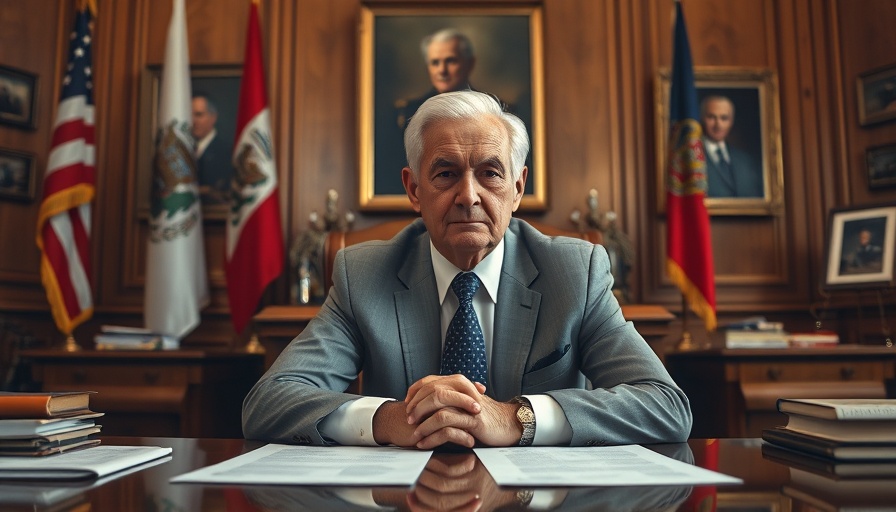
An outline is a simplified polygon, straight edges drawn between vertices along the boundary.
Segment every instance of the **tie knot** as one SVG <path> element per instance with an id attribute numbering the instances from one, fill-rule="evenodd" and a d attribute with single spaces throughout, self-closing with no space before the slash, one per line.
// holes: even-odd
<path id="1" fill-rule="evenodd" d="M 480 286 L 481 282 L 476 274 L 472 272 L 463 272 L 456 275 L 451 284 L 452 289 L 459 300 L 461 304 L 469 303 Z"/>

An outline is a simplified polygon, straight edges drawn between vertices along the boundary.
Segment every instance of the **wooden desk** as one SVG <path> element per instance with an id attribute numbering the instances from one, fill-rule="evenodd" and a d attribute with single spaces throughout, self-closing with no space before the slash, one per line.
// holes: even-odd
<path id="1" fill-rule="evenodd" d="M 881 398 L 893 396 L 894 372 L 896 365 L 896 348 L 844 345 L 836 348 L 818 349 L 718 349 L 672 352 L 666 355 L 666 363 L 671 375 L 689 397 L 694 417 L 694 427 L 691 435 L 697 437 L 759 437 L 763 428 L 786 424 L 787 418 L 776 411 L 776 399 L 782 398 Z"/>
<path id="2" fill-rule="evenodd" d="M 298 335 L 318 312 L 320 306 L 277 305 L 266 307 L 254 317 L 254 324 L 260 341 L 265 349 L 265 366 L 267 369 L 288 343 Z M 668 326 L 676 317 L 663 307 L 655 305 L 622 305 L 624 317 L 633 322 L 636 328 L 654 349 L 659 353 L 658 344 L 668 333 Z"/>
<path id="3" fill-rule="evenodd" d="M 392 487 L 338 489 L 330 487 L 268 486 L 225 486 L 194 484 L 171 484 L 168 479 L 192 470 L 226 460 L 259 447 L 262 443 L 232 439 L 132 438 L 103 436 L 103 445 L 143 445 L 171 447 L 174 453 L 171 461 L 138 472 L 125 475 L 92 489 L 88 483 L 68 489 L 50 485 L 33 491 L 36 497 L 42 489 L 48 491 L 42 503 L 38 497 L 29 502 L 11 503 L 12 495 L 0 492 L 0 510 L 163 510 L 216 511 L 370 510 L 344 501 L 343 496 L 371 496 L 390 510 L 408 510 L 407 501 L 414 488 Z M 556 510 L 699 510 L 694 501 L 709 497 L 716 498 L 720 510 L 790 510 L 790 500 L 778 492 L 789 479 L 789 468 L 762 458 L 758 441 L 754 439 L 718 440 L 716 455 L 707 450 L 705 440 L 694 440 L 686 444 L 648 446 L 658 452 L 685 460 L 691 458 L 702 467 L 717 467 L 718 471 L 743 479 L 744 485 L 717 487 L 599 487 L 567 489 L 552 489 L 563 501 Z M 477 478 L 469 478 L 468 469 L 458 474 L 457 483 L 448 482 L 445 487 L 452 491 L 443 495 L 433 488 L 423 488 L 430 498 L 446 504 L 462 495 L 466 501 L 475 493 L 483 498 L 482 510 L 520 510 L 515 504 L 518 488 L 497 486 L 487 471 Z M 467 454 L 435 453 L 432 460 L 434 464 L 452 465 Z M 472 485 L 476 488 L 465 491 L 459 485 Z M 473 471 L 481 471 L 481 463 L 475 462 Z"/>
<path id="4" fill-rule="evenodd" d="M 57 350 L 26 350 L 21 353 L 21 363 L 31 366 L 32 379 L 44 391 L 77 390 L 92 390 L 98 393 L 91 396 L 91 409 L 106 414 L 97 422 L 103 425 L 103 433 L 110 435 L 159 435 L 197 437 L 241 437 L 241 401 L 263 372 L 263 356 L 258 354 L 192 351 L 97 351 L 65 352 Z"/>

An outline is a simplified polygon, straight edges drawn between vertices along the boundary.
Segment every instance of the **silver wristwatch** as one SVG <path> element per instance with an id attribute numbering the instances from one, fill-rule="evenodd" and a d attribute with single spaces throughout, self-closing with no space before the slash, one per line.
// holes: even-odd
<path id="1" fill-rule="evenodd" d="M 522 434 L 518 446 L 528 446 L 532 445 L 535 436 L 536 422 L 535 415 L 530 402 L 526 397 L 518 396 L 511 399 L 510 403 L 520 404 L 520 406 L 516 413 L 516 417 L 522 427 Z"/>

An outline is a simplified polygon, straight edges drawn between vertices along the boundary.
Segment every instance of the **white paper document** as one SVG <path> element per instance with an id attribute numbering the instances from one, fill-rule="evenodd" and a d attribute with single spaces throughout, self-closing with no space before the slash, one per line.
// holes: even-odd
<path id="1" fill-rule="evenodd" d="M 98 446 L 69 452 L 42 457 L 22 457 L 8 456 L 0 457 L 0 480 L 83 480 L 101 477 L 166 456 L 172 453 L 171 448 L 148 446 Z"/>
<path id="2" fill-rule="evenodd" d="M 641 446 L 629 445 L 602 447 L 537 447 L 481 448 L 474 449 L 475 453 L 498 484 L 509 486 L 587 486 L 694 485 L 739 484 L 742 480 L 698 467 L 664 456 Z"/>
<path id="3" fill-rule="evenodd" d="M 223 462 L 175 477 L 170 481 L 176 483 L 267 484 L 317 485 L 412 485 L 423 470 L 432 452 L 389 447 L 363 447 L 345 446 L 333 447 L 311 446 L 297 446 L 271 444 Z"/>

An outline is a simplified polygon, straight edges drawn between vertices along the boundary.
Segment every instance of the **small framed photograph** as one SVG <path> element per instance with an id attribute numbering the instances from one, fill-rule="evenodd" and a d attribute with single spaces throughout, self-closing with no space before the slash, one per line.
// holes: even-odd
<path id="1" fill-rule="evenodd" d="M 242 65 L 203 65 L 191 67 L 192 104 L 194 113 L 192 130 L 203 213 L 203 219 L 226 219 L 231 183 L 235 170 L 232 163 L 233 144 L 235 137 L 237 112 L 242 71 Z M 141 77 L 140 100 L 140 116 L 137 175 L 139 195 L 135 202 L 141 214 L 148 215 L 149 209 L 153 158 L 158 118 L 161 72 L 161 66 L 151 66 L 145 70 Z"/>
<path id="2" fill-rule="evenodd" d="M 0 65 L 0 123 L 21 128 L 35 129 L 35 111 L 37 88 L 37 75 L 13 68 Z"/>
<path id="3" fill-rule="evenodd" d="M 868 174 L 868 181 L 870 189 L 886 188 L 896 186 L 896 144 L 889 144 L 869 148 L 866 152 L 866 159 Z"/>
<path id="4" fill-rule="evenodd" d="M 425 100 L 439 93 L 470 88 L 492 94 L 523 121 L 529 131 L 531 146 L 526 163 L 529 170 L 520 209 L 526 211 L 543 211 L 546 207 L 545 123 L 542 60 L 542 9 L 540 5 L 512 6 L 439 3 L 421 1 L 386 5 L 362 5 L 359 63 L 359 206 L 361 210 L 403 211 L 412 209 L 401 181 L 401 170 L 406 164 L 403 136 L 406 124 L 410 117 Z"/>
<path id="5" fill-rule="evenodd" d="M 35 158 L 33 154 L 0 148 L 0 198 L 5 198 L 17 200 L 30 201 L 35 198 Z"/>
<path id="6" fill-rule="evenodd" d="M 763 68 L 696 67 L 694 70 L 705 153 L 707 188 L 705 204 L 710 215 L 770 215 L 779 212 L 783 206 L 783 178 L 777 77 L 773 71 Z M 661 70 L 655 88 L 656 108 L 656 141 L 658 208 L 660 213 L 665 212 L 667 149 L 670 129 L 669 110 L 671 71 Z"/>
<path id="7" fill-rule="evenodd" d="M 894 252 L 896 252 L 896 206 L 876 206 L 854 207 L 834 209 L 830 212 L 828 227 L 828 245 L 825 277 L 824 284 L 827 289 L 892 287 L 894 283 Z"/>
<path id="8" fill-rule="evenodd" d="M 872 70 L 861 74 L 857 79 L 858 109 L 860 126 L 866 126 L 896 119 L 896 63 L 886 67 Z"/>

